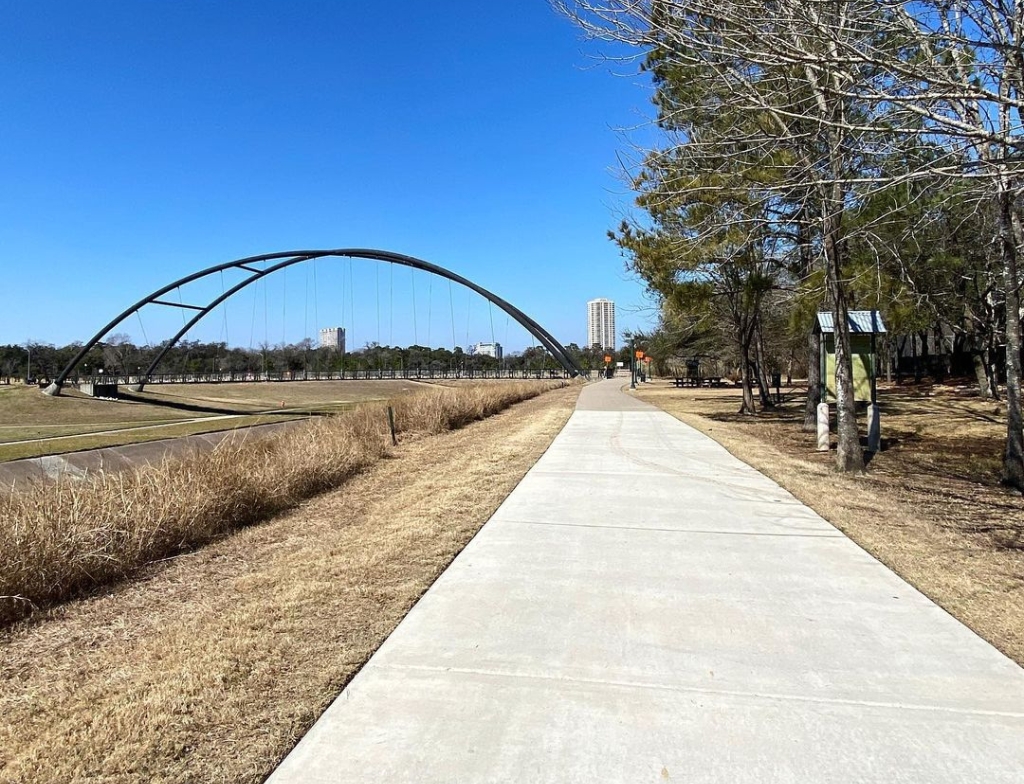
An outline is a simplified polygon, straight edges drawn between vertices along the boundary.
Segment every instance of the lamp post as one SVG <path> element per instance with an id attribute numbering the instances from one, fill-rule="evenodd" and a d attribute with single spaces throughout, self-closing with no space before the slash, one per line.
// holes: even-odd
<path id="1" fill-rule="evenodd" d="M 630 389 L 636 389 L 636 362 L 635 339 L 636 338 L 631 338 L 630 345 L 631 382 Z"/>

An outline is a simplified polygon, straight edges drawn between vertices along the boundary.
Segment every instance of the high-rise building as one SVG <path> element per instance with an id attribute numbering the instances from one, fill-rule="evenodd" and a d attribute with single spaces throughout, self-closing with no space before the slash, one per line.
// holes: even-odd
<path id="1" fill-rule="evenodd" d="M 329 348 L 344 353 L 346 346 L 346 340 L 345 329 L 340 327 L 329 327 L 319 329 L 319 344 L 321 348 Z"/>
<path id="2" fill-rule="evenodd" d="M 501 344 L 496 342 L 482 342 L 470 346 L 468 352 L 471 355 L 481 355 L 493 357 L 500 362 L 503 357 L 503 350 Z"/>
<path id="3" fill-rule="evenodd" d="M 588 301 L 588 347 L 599 346 L 603 349 L 614 351 L 616 347 L 615 306 L 613 301 L 602 298 Z"/>

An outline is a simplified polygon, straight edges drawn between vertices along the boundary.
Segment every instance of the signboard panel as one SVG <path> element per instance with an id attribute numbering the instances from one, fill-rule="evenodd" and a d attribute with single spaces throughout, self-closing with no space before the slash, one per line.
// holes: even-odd
<path id="1" fill-rule="evenodd" d="M 871 402 L 871 379 L 873 363 L 873 357 L 871 353 L 871 335 L 857 334 L 850 337 L 853 375 L 854 397 L 856 401 Z M 827 402 L 835 402 L 835 349 L 834 334 L 823 334 L 822 338 L 825 344 L 826 355 L 825 370 L 825 376 L 827 395 Z"/>

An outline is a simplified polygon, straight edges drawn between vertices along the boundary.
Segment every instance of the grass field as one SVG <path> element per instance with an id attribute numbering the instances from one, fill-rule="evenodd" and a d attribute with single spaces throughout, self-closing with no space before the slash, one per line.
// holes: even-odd
<path id="1" fill-rule="evenodd" d="M 580 386 L 574 385 L 539 396 L 462 429 L 403 442 L 391 454 L 342 486 L 262 525 L 246 528 L 196 551 L 149 566 L 143 576 L 43 613 L 34 620 L 0 632 L 0 782 L 66 783 L 71 781 L 134 782 L 260 782 L 289 750 L 537 460 L 570 416 Z"/>
<path id="2" fill-rule="evenodd" d="M 1005 414 L 1002 405 L 972 396 L 967 388 L 933 386 L 880 388 L 882 450 L 872 458 L 867 472 L 858 476 L 841 475 L 834 470 L 834 454 L 816 452 L 814 434 L 801 431 L 804 395 L 790 392 L 782 406 L 753 417 L 739 415 L 739 389 L 677 389 L 663 381 L 642 385 L 637 394 L 719 441 L 734 454 L 780 484 L 917 588 L 1014 659 L 1024 665 L 1024 498 L 999 485 L 1000 462 L 1005 440 Z"/>
<path id="3" fill-rule="evenodd" d="M 170 422 L 193 418 L 196 414 L 167 407 L 158 407 L 128 402 L 115 402 L 88 397 L 70 389 L 57 398 L 43 395 L 35 386 L 13 385 L 0 387 L 0 441 L 5 442 L 76 433 L 136 425 Z"/>
<path id="4" fill-rule="evenodd" d="M 299 416 L 336 413 L 361 402 L 391 398 L 424 388 L 425 384 L 401 380 L 152 385 L 142 393 L 124 392 L 130 397 L 117 401 L 92 398 L 68 388 L 57 398 L 45 396 L 37 388 L 18 385 L 0 386 L 0 461 L 80 451 L 287 420 Z"/>
<path id="5" fill-rule="evenodd" d="M 141 396 L 159 402 L 167 402 L 218 407 L 233 411 L 264 411 L 272 409 L 302 409 L 318 413 L 359 402 L 392 398 L 425 387 L 423 382 L 396 379 L 384 380 L 308 381 L 302 382 L 245 382 L 241 383 L 149 385 Z"/>

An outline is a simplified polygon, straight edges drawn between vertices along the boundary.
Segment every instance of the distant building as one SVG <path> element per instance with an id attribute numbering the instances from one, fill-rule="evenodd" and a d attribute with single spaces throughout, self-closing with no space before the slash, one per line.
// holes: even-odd
<path id="1" fill-rule="evenodd" d="M 597 345 L 606 350 L 614 351 L 616 347 L 615 304 L 611 300 L 600 298 L 588 302 L 588 333 L 587 346 L 592 347 Z"/>
<path id="2" fill-rule="evenodd" d="M 469 347 L 468 354 L 473 355 L 480 355 L 493 357 L 500 362 L 503 357 L 503 350 L 501 344 L 496 342 L 480 342 Z"/>
<path id="3" fill-rule="evenodd" d="M 346 346 L 346 340 L 345 329 L 340 327 L 329 327 L 319 329 L 319 344 L 320 348 L 329 348 L 344 353 Z"/>

